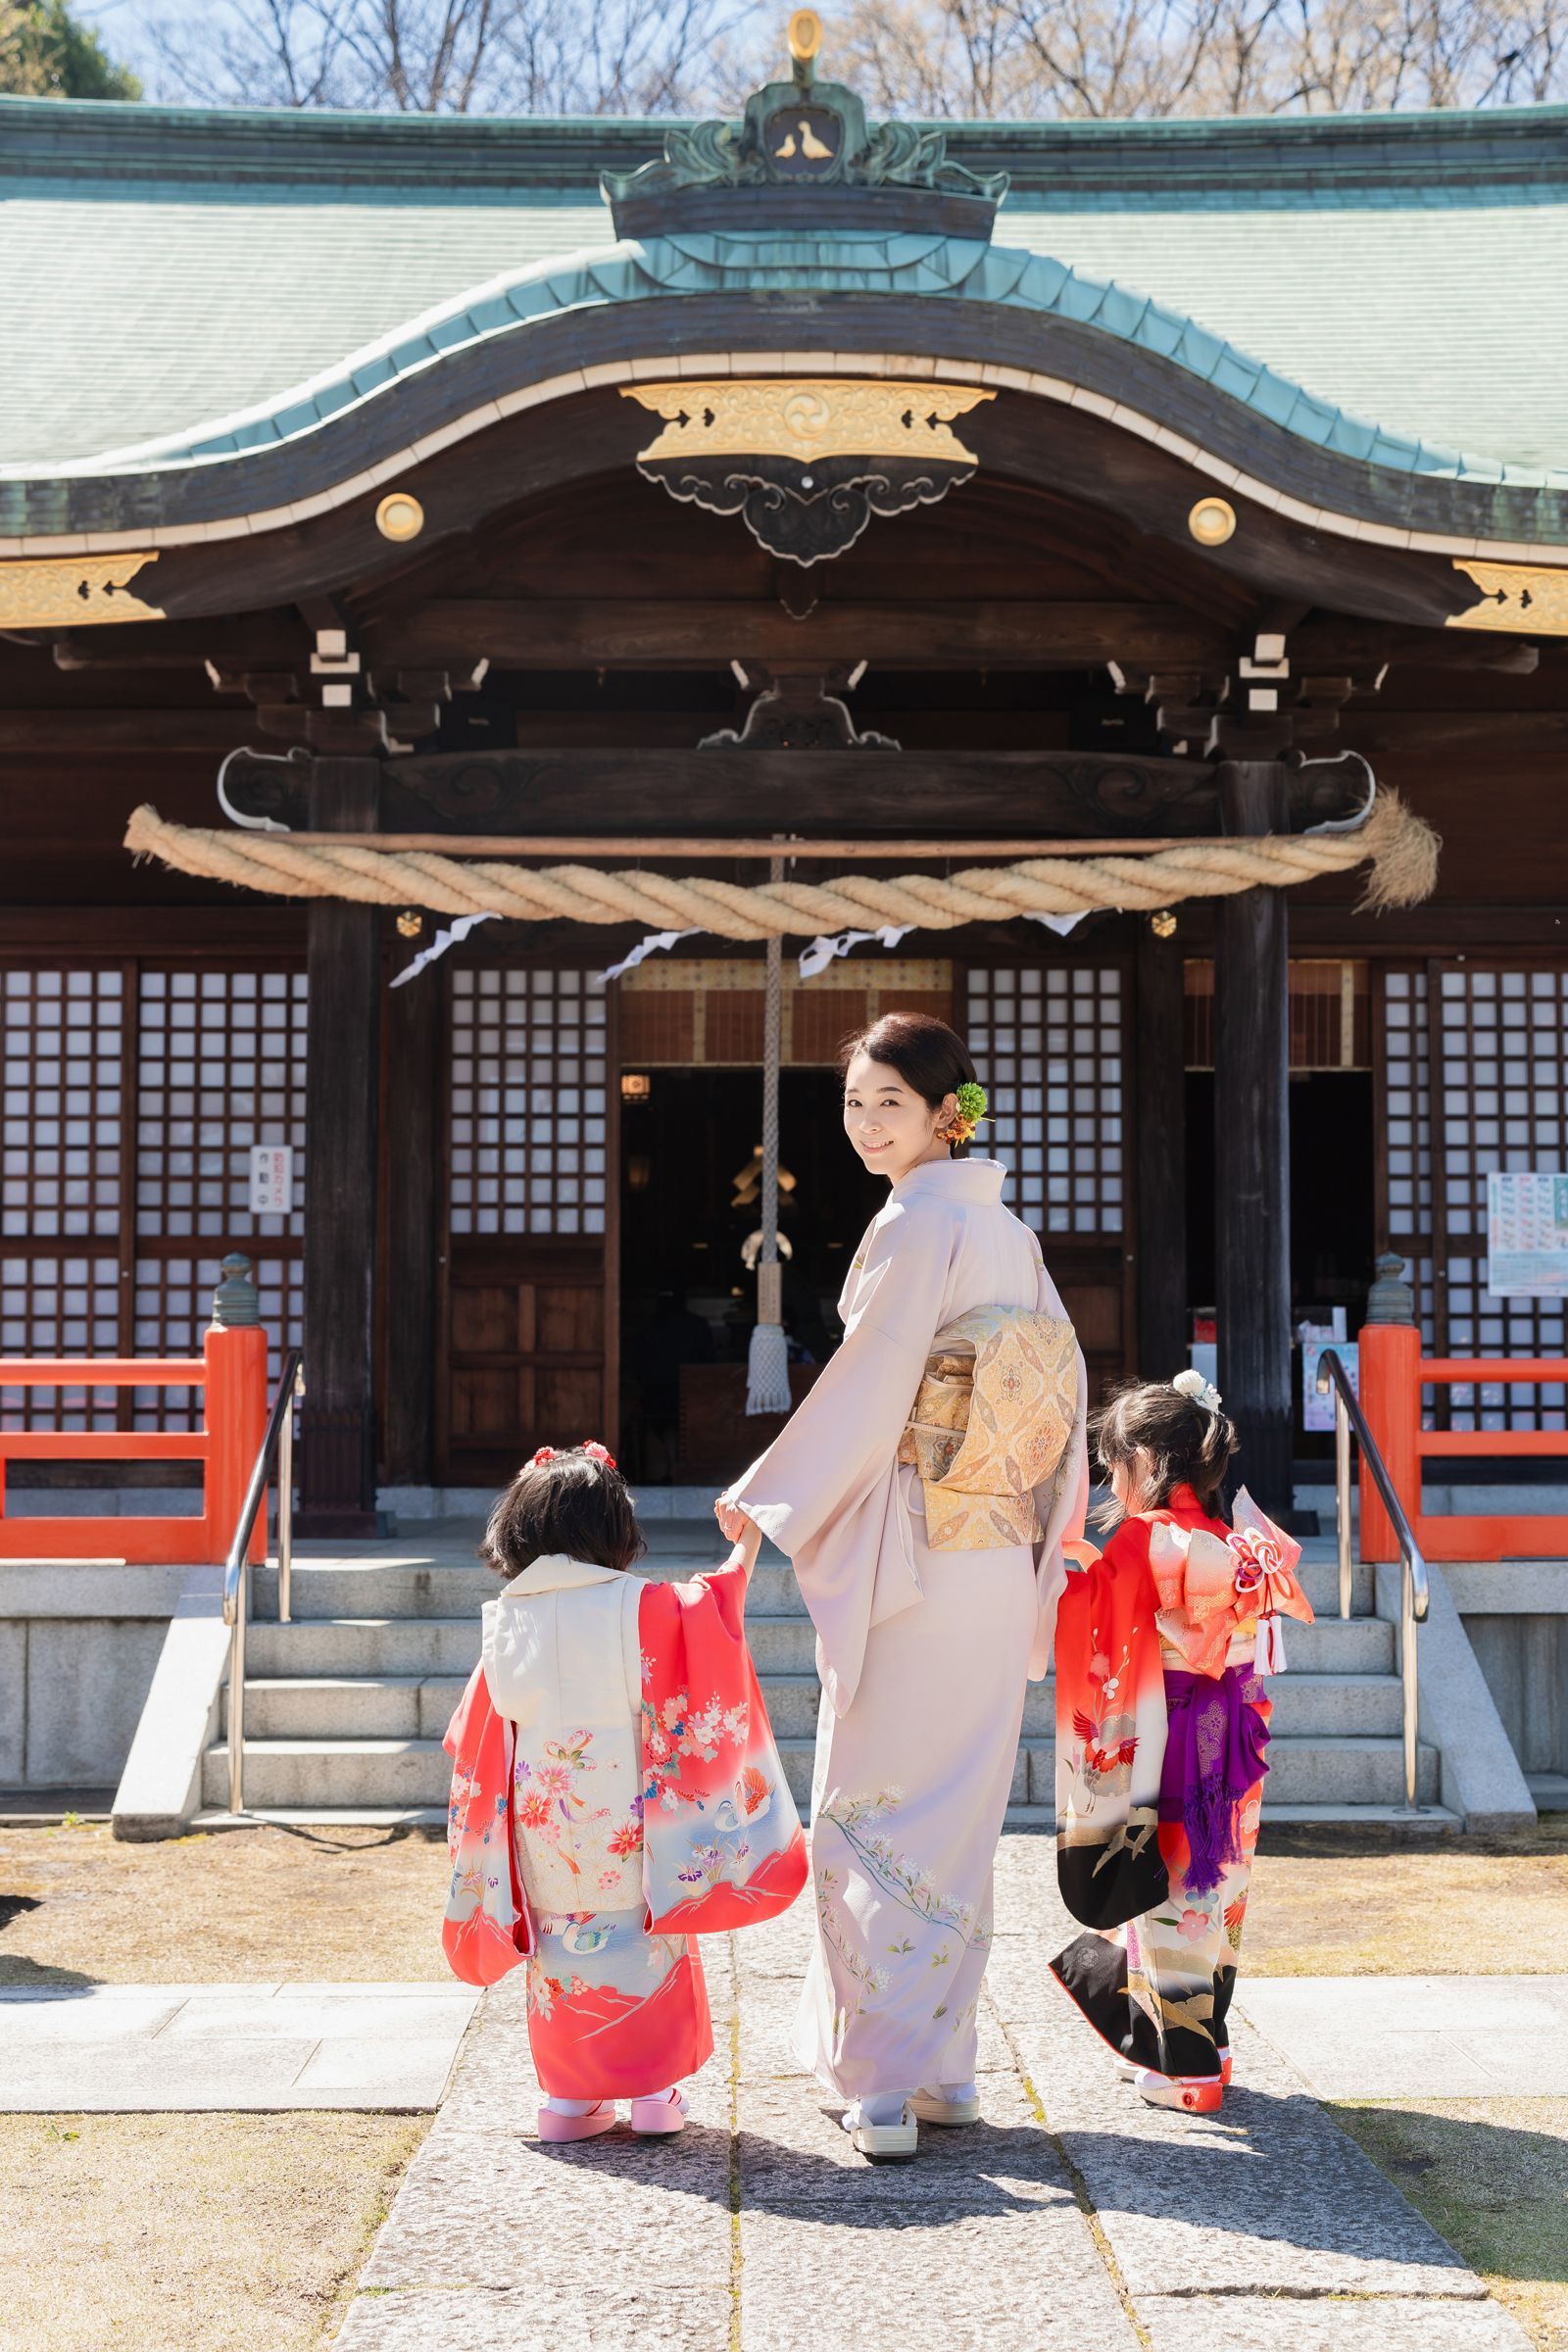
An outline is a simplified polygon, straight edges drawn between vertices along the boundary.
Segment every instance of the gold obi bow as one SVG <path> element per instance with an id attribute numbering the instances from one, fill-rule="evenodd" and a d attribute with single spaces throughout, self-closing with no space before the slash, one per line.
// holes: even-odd
<path id="1" fill-rule="evenodd" d="M 1040 1535 L 1033 1491 L 1054 1479 L 1065 1457 L 1078 1406 L 1077 1347 L 1072 1324 L 1035 1310 L 990 1307 L 972 1311 L 937 1333 L 898 1451 L 898 1461 L 917 1467 L 922 1482 L 928 1544 L 935 1549 L 994 1548 L 1034 1542 Z"/>

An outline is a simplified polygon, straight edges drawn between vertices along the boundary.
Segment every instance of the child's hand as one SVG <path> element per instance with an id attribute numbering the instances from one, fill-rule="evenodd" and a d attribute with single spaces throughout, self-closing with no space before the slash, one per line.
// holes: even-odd
<path id="1" fill-rule="evenodd" d="M 735 1555 L 744 1566 L 749 1577 L 755 1567 L 760 1547 L 761 1532 L 755 1522 L 745 1518 L 743 1522 L 744 1533 L 735 1541 Z"/>
<path id="2" fill-rule="evenodd" d="M 755 1524 L 734 1504 L 724 1495 L 715 1499 L 713 1510 L 721 1533 L 732 1543 L 740 1542 L 749 1528 L 754 1528 Z"/>

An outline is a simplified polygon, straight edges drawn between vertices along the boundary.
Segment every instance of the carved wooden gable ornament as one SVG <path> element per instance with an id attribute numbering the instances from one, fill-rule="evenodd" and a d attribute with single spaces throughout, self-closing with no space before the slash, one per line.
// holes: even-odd
<path id="1" fill-rule="evenodd" d="M 797 377 L 639 382 L 621 393 L 662 419 L 662 428 L 637 455 L 638 469 L 679 501 L 742 518 L 760 546 L 803 567 L 840 555 L 861 535 L 871 518 L 938 501 L 972 476 L 980 460 L 952 427 L 994 394 L 912 379 L 877 381 Z M 1007 175 L 980 176 L 948 160 L 944 133 L 898 123 L 868 124 L 861 101 L 844 85 L 813 79 L 822 28 L 813 11 L 800 9 L 789 22 L 794 77 L 752 93 L 742 122 L 709 122 L 667 133 L 663 158 L 631 173 L 603 175 L 618 235 L 649 235 L 716 224 L 753 237 L 813 230 L 930 230 L 988 241 Z"/>

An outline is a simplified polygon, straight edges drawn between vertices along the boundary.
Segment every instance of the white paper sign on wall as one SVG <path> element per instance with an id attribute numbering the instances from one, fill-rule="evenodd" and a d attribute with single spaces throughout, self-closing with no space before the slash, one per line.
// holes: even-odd
<path id="1" fill-rule="evenodd" d="M 288 1146 L 258 1145 L 251 1148 L 250 1209 L 256 1215 L 288 1215 L 293 1208 L 293 1148 Z"/>
<path id="2" fill-rule="evenodd" d="M 1488 1178 L 1488 1290 L 1493 1297 L 1528 1296 L 1554 1298 L 1568 1297 L 1568 1175 L 1560 1171 L 1493 1172 Z"/>

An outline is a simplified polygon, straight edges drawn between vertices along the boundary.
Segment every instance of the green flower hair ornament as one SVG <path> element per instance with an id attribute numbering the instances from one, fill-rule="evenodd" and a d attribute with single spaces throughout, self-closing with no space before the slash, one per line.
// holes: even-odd
<path id="1" fill-rule="evenodd" d="M 956 1113 L 954 1119 L 943 1132 L 947 1141 L 956 1144 L 968 1143 L 980 1122 L 987 1116 L 988 1099 L 985 1089 L 973 1080 L 961 1082 L 956 1091 Z"/>

